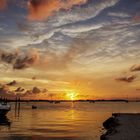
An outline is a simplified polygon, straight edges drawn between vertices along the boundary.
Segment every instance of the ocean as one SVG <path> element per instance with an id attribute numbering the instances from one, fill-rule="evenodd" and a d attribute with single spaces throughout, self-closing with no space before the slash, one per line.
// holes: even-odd
<path id="1" fill-rule="evenodd" d="M 105 132 L 102 125 L 104 121 L 110 117 L 114 113 L 140 113 L 140 102 L 131 102 L 127 103 L 123 102 L 97 102 L 93 103 L 83 102 L 78 102 L 74 103 L 70 102 L 63 102 L 59 104 L 55 104 L 39 102 L 36 103 L 28 102 L 26 103 L 20 103 L 20 110 L 15 110 L 15 103 L 11 103 L 12 109 L 3 120 L 0 120 L 0 140 L 100 140 L 100 136 Z M 31 105 L 35 105 L 39 108 L 33 110 Z"/>

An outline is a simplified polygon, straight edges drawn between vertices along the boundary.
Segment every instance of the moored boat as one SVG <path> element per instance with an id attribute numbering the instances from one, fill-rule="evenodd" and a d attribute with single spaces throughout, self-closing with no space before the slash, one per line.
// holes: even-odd
<path id="1" fill-rule="evenodd" d="M 11 106 L 6 103 L 2 103 L 4 102 L 0 103 L 0 117 L 3 116 L 4 116 L 11 110 Z"/>
<path id="2" fill-rule="evenodd" d="M 32 109 L 37 109 L 37 106 L 33 105 L 32 104 Z"/>

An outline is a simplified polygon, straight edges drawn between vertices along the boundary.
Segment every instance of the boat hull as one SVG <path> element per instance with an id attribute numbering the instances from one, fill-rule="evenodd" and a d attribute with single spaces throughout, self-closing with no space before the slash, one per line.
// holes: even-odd
<path id="1" fill-rule="evenodd" d="M 0 109 L 0 118 L 2 116 L 6 116 L 6 114 L 11 110 L 5 109 Z"/>

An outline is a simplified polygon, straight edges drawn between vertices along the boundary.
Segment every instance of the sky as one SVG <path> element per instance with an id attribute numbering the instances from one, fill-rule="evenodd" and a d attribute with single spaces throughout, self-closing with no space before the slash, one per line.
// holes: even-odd
<path id="1" fill-rule="evenodd" d="M 0 81 L 0 96 L 5 96 L 12 97 L 19 96 L 23 98 L 44 99 L 97 99 L 140 98 L 140 26 L 140 0 L 0 0 Z"/>

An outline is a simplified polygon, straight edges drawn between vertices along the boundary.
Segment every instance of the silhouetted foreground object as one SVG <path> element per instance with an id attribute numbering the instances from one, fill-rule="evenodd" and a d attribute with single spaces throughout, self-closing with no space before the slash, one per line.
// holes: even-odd
<path id="1" fill-rule="evenodd" d="M 126 113 L 116 113 L 112 114 L 112 117 L 111 117 L 104 122 L 103 124 L 104 128 L 108 131 L 106 133 L 102 135 L 100 139 L 103 140 L 139 140 L 140 138 L 140 114 Z"/>
<path id="2" fill-rule="evenodd" d="M 103 124 L 103 126 L 106 128 L 104 129 L 110 130 L 108 129 L 112 129 L 118 125 L 118 120 L 114 117 L 110 117 L 110 118 L 106 120 Z"/>
<path id="3" fill-rule="evenodd" d="M 5 126 L 10 127 L 11 126 L 11 122 L 9 120 L 6 116 L 0 116 L 0 126 Z"/>
<path id="4" fill-rule="evenodd" d="M 6 115 L 11 109 L 11 106 L 9 105 L 5 102 L 1 102 L 0 105 L 0 117 L 2 117 Z"/>

